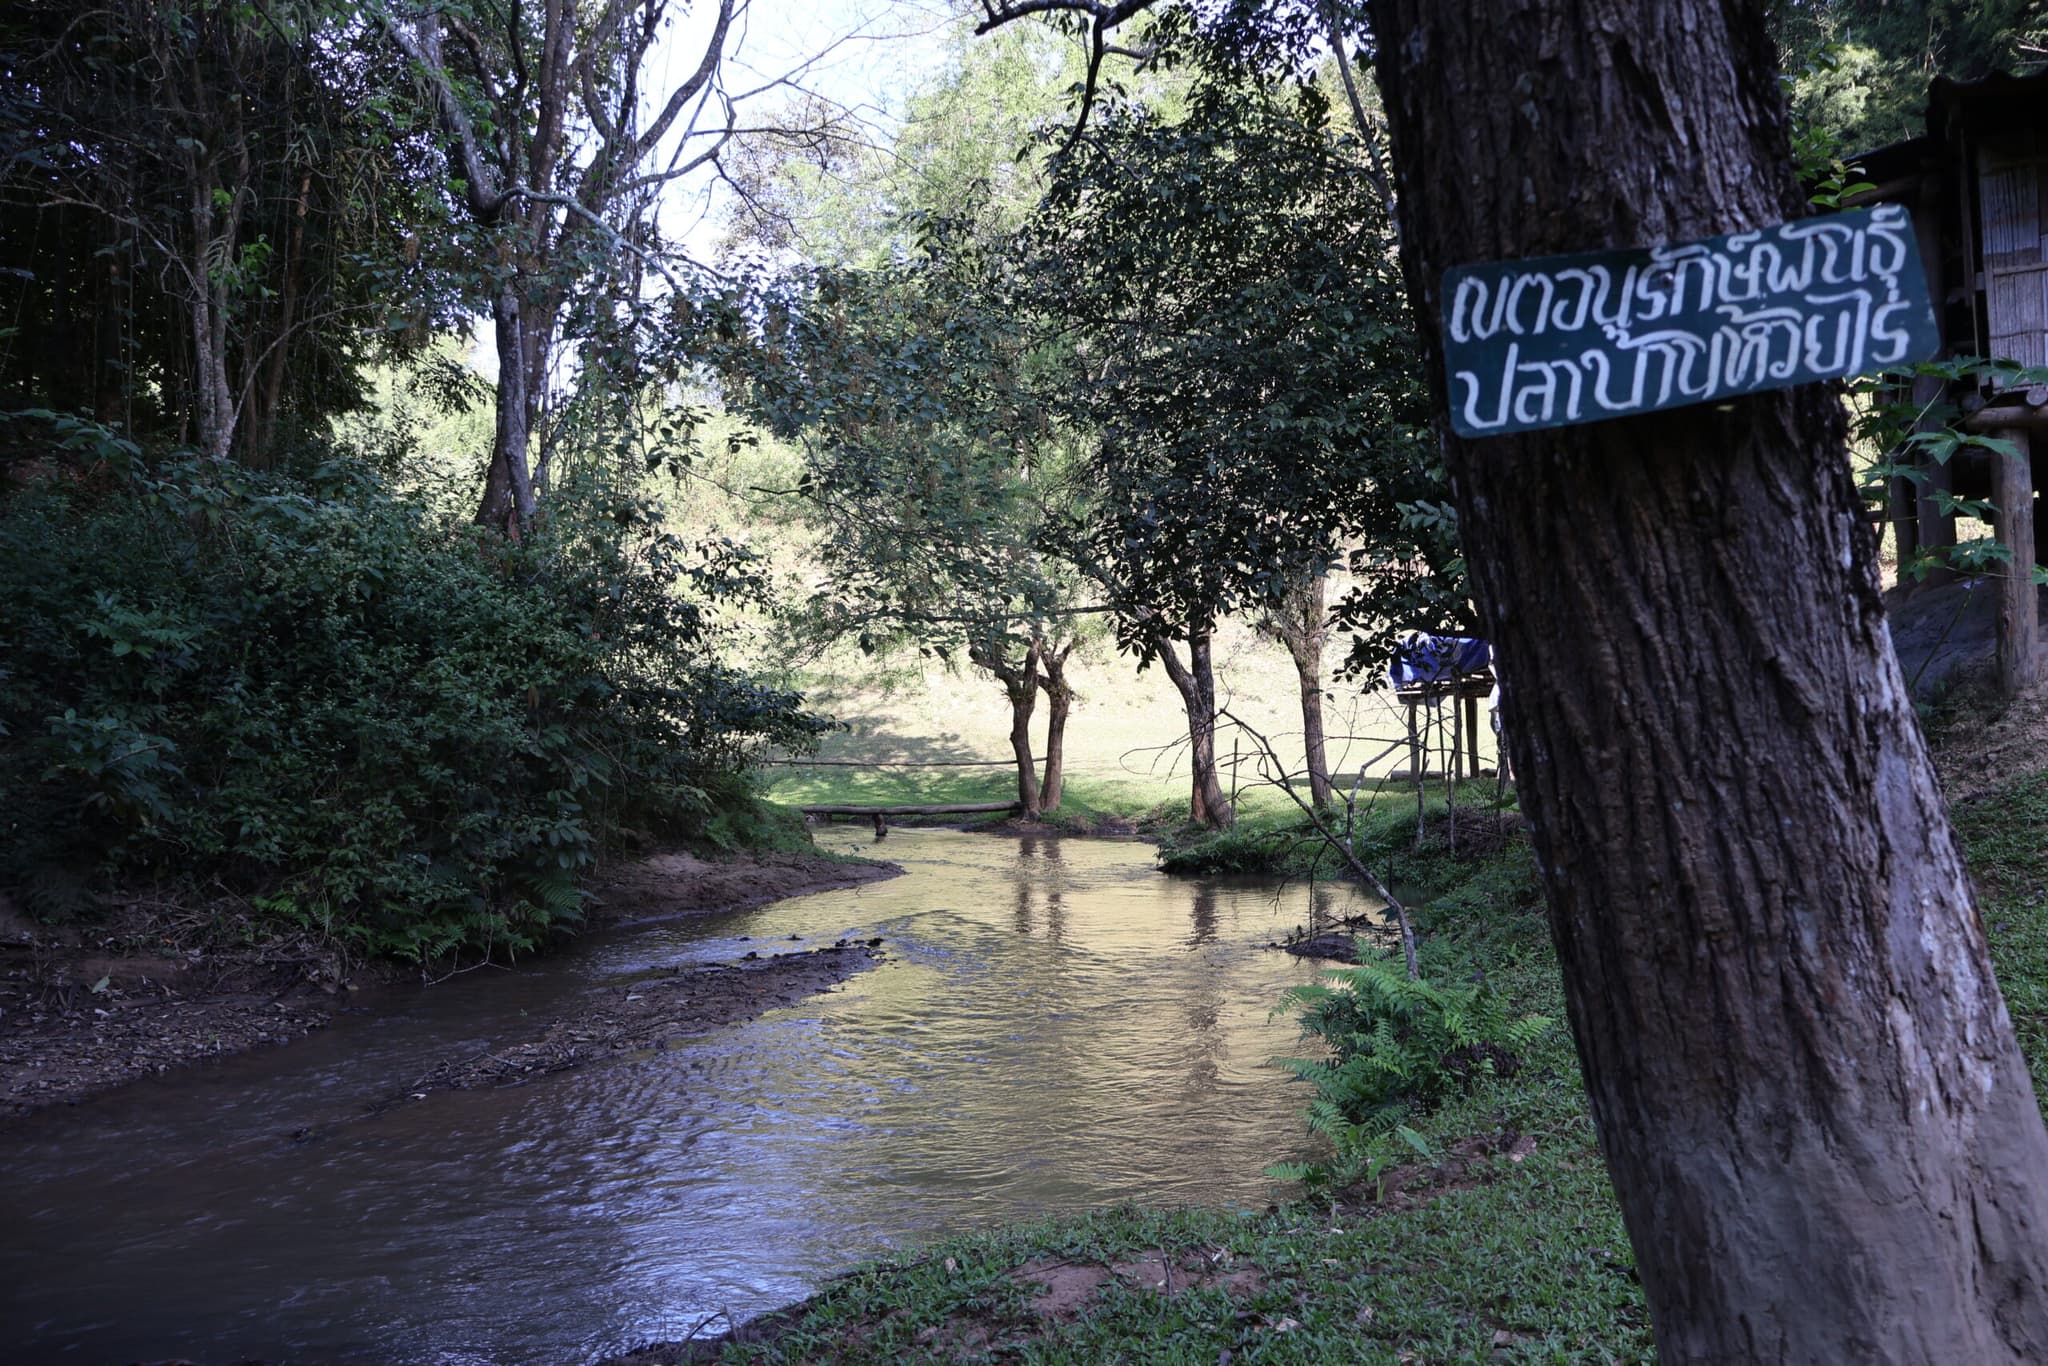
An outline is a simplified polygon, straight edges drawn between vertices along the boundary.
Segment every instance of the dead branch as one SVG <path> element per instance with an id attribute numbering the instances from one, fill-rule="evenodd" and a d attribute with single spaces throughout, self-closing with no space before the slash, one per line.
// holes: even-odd
<path id="1" fill-rule="evenodd" d="M 1411 980 L 1419 980 L 1420 975 L 1413 927 L 1405 907 L 1357 855 L 1349 841 L 1339 838 L 1327 825 L 1322 814 L 1284 782 L 1275 782 L 1276 786 L 1301 810 L 1325 845 L 1340 855 L 1355 875 L 1383 900 L 1398 924 L 1407 974 Z M 1225 706 L 1217 712 L 1251 738 L 1276 769 L 1285 769 L 1268 738 L 1251 727 Z"/>

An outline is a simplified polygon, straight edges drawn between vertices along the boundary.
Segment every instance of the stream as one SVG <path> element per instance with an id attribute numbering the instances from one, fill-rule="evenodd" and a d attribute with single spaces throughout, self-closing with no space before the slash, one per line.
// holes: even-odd
<path id="1" fill-rule="evenodd" d="M 1317 964 L 1259 946 L 1311 918 L 1364 909 L 1348 887 L 1160 876 L 1147 844 L 898 829 L 882 845 L 844 825 L 820 832 L 821 845 L 900 861 L 904 877 L 755 908 L 610 932 L 543 963 L 469 975 L 352 1014 L 304 1041 L 141 1084 L 0 1135 L 0 1359 L 12 1363 L 160 1360 L 563 1365 L 795 1301 L 850 1263 L 950 1230 L 1122 1201 L 1264 1206 L 1277 1192 L 1261 1168 L 1305 1149 L 1304 1091 L 1267 1062 L 1297 1043 L 1290 1020 L 1269 1013 L 1285 987 L 1313 979 Z M 445 1057 L 512 1040 L 628 972 L 880 935 L 888 959 L 827 993 L 694 1038 L 510 1088 L 446 1093 L 365 1118 L 363 1109 Z"/>

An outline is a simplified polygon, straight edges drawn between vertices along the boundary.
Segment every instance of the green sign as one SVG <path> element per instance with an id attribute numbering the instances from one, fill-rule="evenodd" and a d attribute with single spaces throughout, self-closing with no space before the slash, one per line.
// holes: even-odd
<path id="1" fill-rule="evenodd" d="M 1443 278 L 1442 305 L 1452 427 L 1463 437 L 1478 437 L 1585 423 L 1867 372 L 1932 358 L 1940 344 L 1909 216 L 1900 205 L 1883 206 L 1810 218 L 1679 246 L 1610 251 L 1456 267 Z"/>

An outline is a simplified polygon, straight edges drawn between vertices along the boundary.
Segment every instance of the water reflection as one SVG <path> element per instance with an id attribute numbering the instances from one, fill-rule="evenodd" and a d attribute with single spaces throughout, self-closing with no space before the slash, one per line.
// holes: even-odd
<path id="1" fill-rule="evenodd" d="M 11 1362 L 264 1356 L 298 1361 L 566 1363 L 723 1312 L 741 1317 L 796 1297 L 848 1262 L 940 1230 L 1123 1199 L 1263 1203 L 1270 1191 L 1259 1170 L 1300 1143 L 1299 1097 L 1265 1061 L 1295 1042 L 1270 1005 L 1315 966 L 1256 946 L 1345 898 L 1243 881 L 1187 882 L 1157 876 L 1145 845 L 896 829 L 885 849 L 910 871 L 895 881 L 621 935 L 544 969 L 441 988 L 292 1047 L 121 1095 L 0 1138 L 0 1336 Z M 575 1010 L 576 999 L 651 967 L 729 958 L 791 935 L 885 937 L 889 961 L 829 994 L 704 1037 L 513 1089 L 437 1096 L 364 1120 L 363 1105 L 450 1051 L 471 1051 Z M 318 1143 L 292 1144 L 295 1129 L 341 1119 Z M 833 835 L 851 848 L 872 838 L 856 828 Z"/>
<path id="2" fill-rule="evenodd" d="M 1017 865 L 1014 875 L 1016 891 L 1016 925 L 1018 934 L 1041 937 L 1056 944 L 1063 939 L 1065 930 L 1066 871 L 1062 851 L 1064 841 L 1058 838 L 1024 834 L 1017 841 Z"/>

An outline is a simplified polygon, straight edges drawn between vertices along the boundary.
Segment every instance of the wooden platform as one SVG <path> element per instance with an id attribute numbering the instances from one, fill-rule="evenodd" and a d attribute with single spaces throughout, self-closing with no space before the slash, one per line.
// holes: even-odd
<path id="1" fill-rule="evenodd" d="M 916 815 L 983 814 L 1005 812 L 1016 809 L 1017 803 L 1013 801 L 920 805 L 867 805 L 833 804 L 803 805 L 797 808 L 804 814 L 829 818 L 836 816 L 862 817 Z"/>

